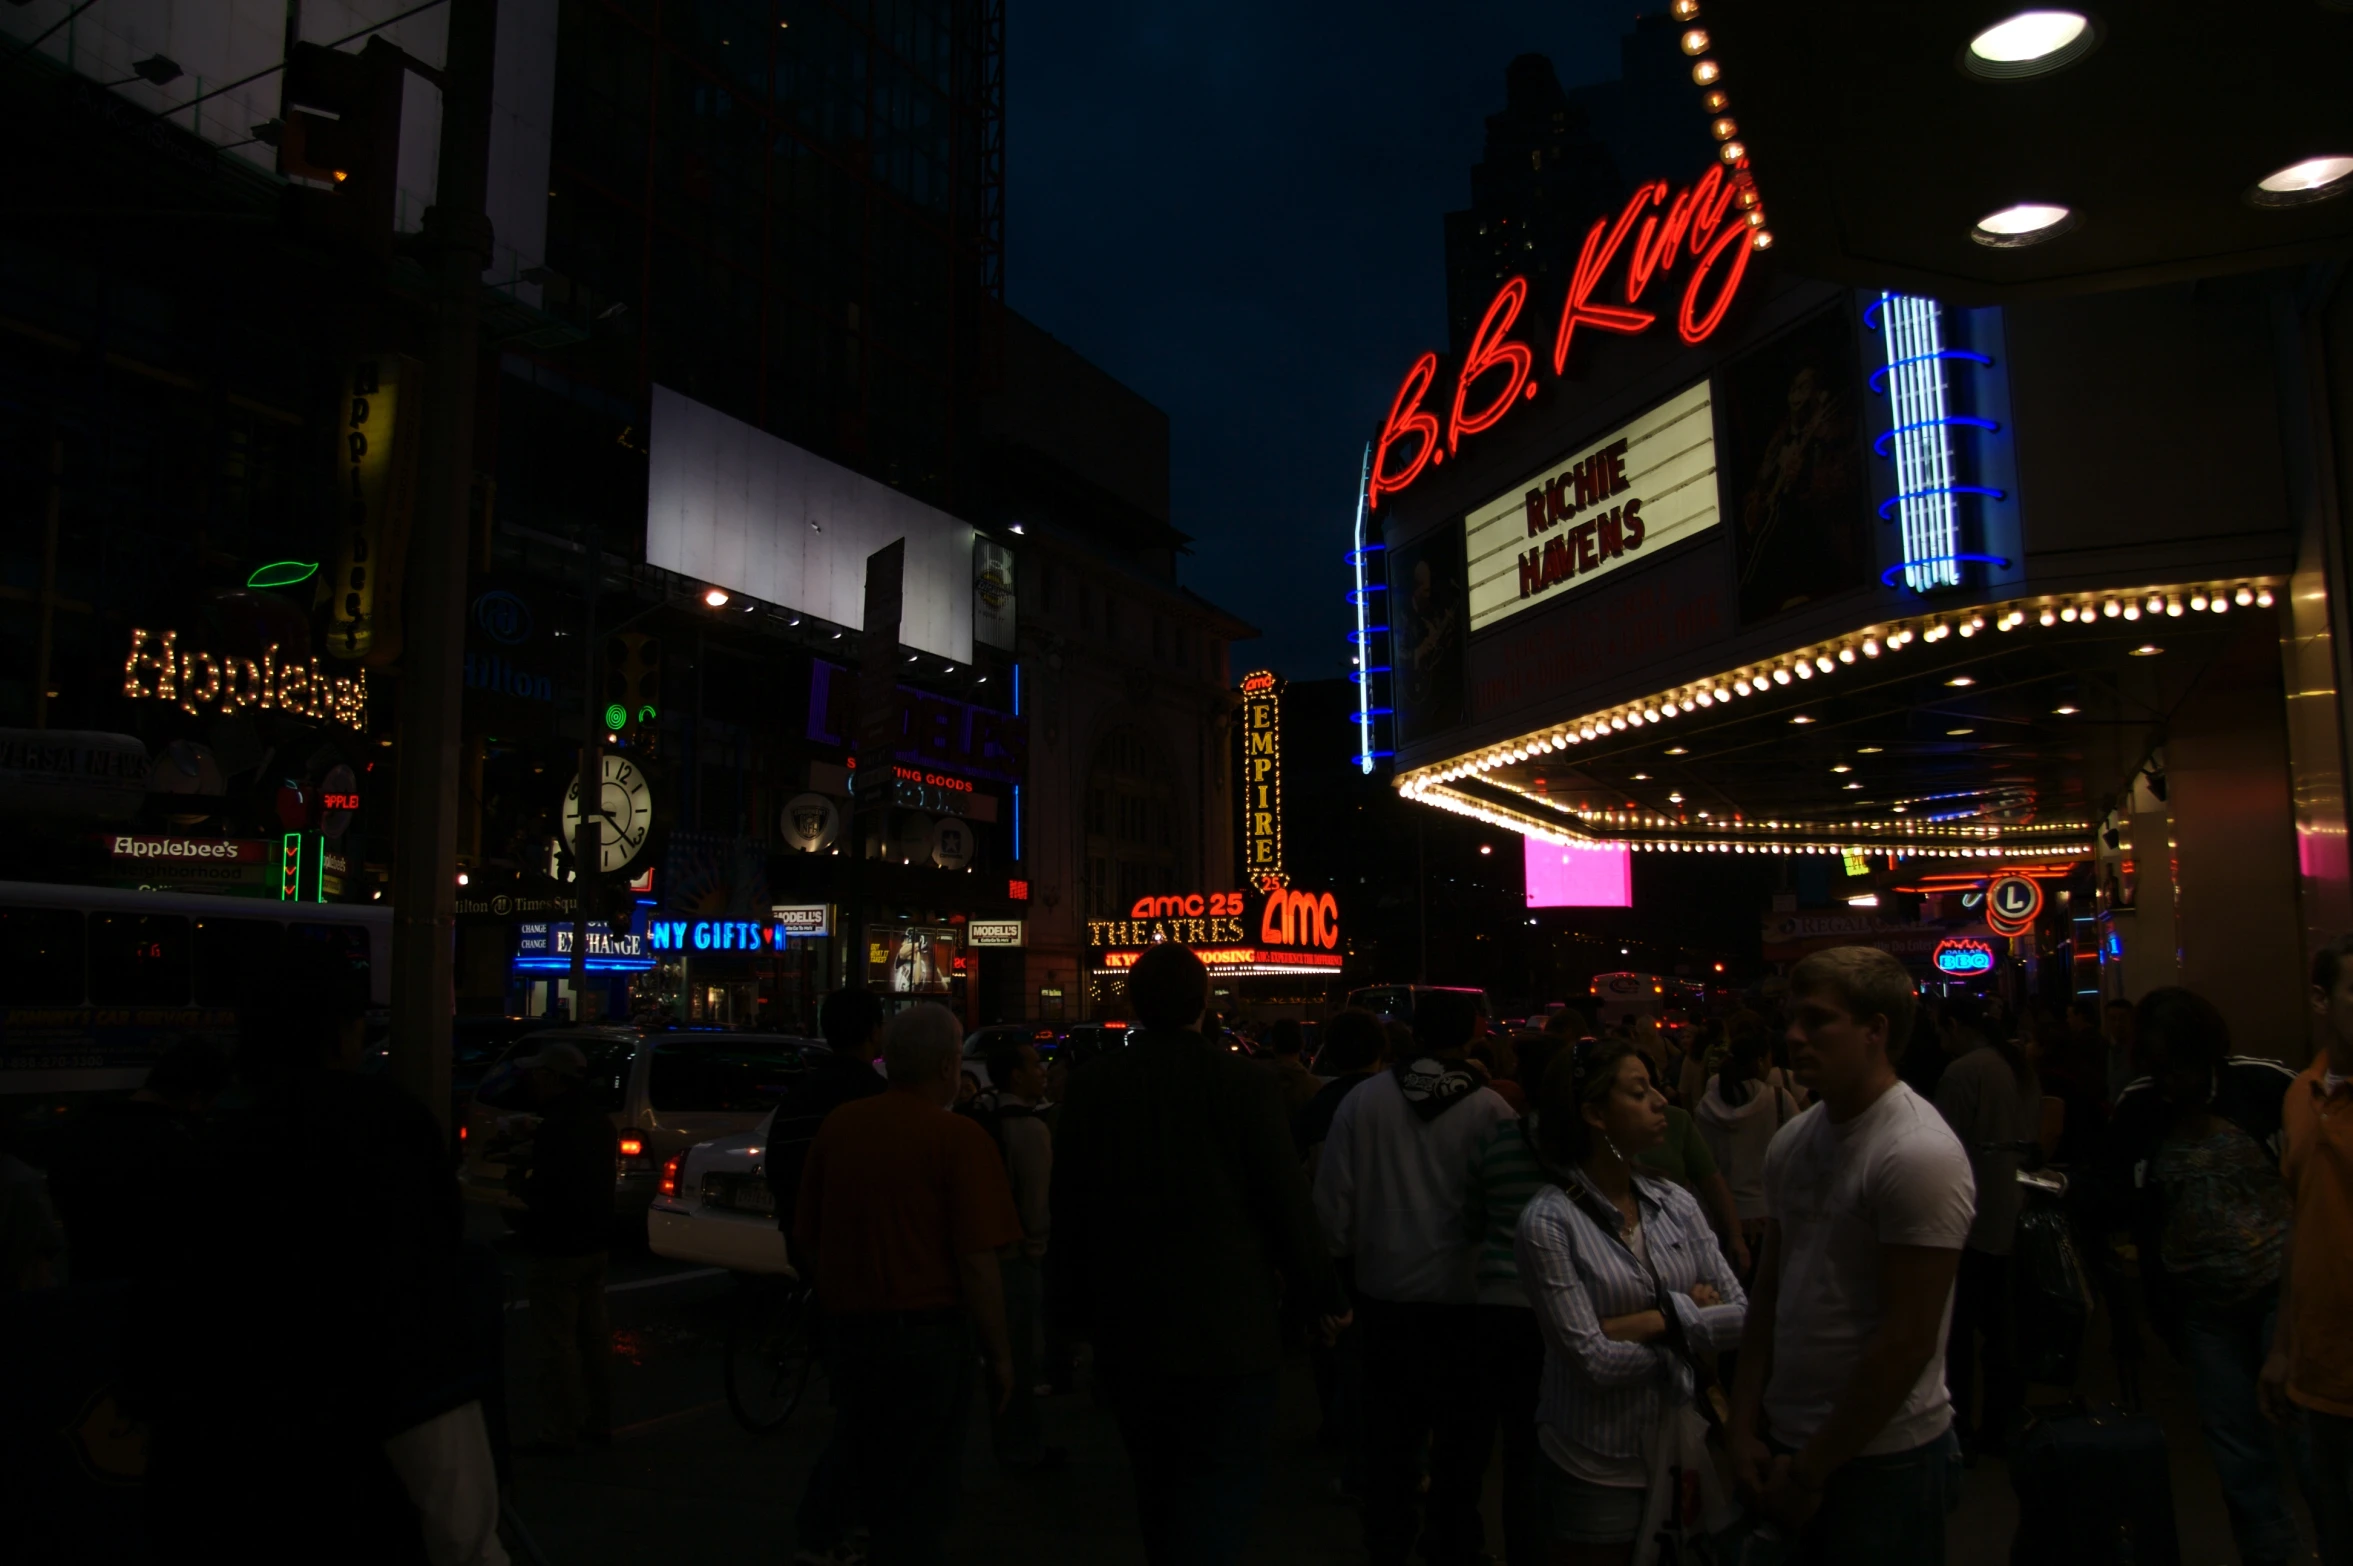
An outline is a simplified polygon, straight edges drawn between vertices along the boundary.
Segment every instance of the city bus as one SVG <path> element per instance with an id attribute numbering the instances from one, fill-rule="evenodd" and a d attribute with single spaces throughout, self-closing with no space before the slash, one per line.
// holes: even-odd
<path id="1" fill-rule="evenodd" d="M 378 1021 L 389 1005 L 391 917 L 389 906 L 280 902 L 233 896 L 0 881 L 0 1101 L 136 1089 L 162 1050 L 187 1037 L 211 1037 L 227 1048 L 235 1043 L 235 1010 L 250 978 L 273 974 L 288 941 L 329 942 L 367 970 L 371 1010 Z"/>

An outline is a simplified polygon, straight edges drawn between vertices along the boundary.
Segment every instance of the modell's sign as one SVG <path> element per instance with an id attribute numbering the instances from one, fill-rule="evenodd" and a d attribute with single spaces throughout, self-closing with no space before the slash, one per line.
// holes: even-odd
<path id="1" fill-rule="evenodd" d="M 1708 384 L 1703 381 L 1469 513 L 1466 529 L 1472 631 L 1574 589 L 1651 552 L 1715 526 L 1718 520 L 1712 406 Z"/>

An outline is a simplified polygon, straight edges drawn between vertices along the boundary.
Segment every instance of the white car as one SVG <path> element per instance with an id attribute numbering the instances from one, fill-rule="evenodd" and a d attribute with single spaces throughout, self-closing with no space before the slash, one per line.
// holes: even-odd
<path id="1" fill-rule="evenodd" d="M 792 1274 L 763 1162 L 774 1111 L 752 1130 L 696 1144 L 666 1160 L 647 1217 L 648 1244 L 656 1255 L 748 1274 Z"/>

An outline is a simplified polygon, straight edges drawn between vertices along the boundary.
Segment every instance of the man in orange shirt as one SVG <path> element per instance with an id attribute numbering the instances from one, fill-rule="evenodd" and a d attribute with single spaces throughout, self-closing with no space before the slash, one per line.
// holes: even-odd
<path id="1" fill-rule="evenodd" d="M 951 1113 L 961 1072 L 961 1029 L 947 1009 L 926 1003 L 902 1013 L 884 1029 L 882 1047 L 890 1088 L 832 1110 L 809 1148 L 798 1193 L 794 1231 L 797 1254 L 812 1266 L 828 1329 L 828 1364 L 837 1414 L 832 1453 L 813 1473 L 797 1518 L 803 1563 L 841 1560 L 840 1542 L 853 1522 L 871 1527 L 870 1566 L 933 1566 L 944 1559 L 944 1536 L 953 1516 L 974 1386 L 975 1333 L 993 1371 L 992 1407 L 1005 1405 L 1012 1368 L 997 1252 L 1024 1237 L 1001 1157 L 985 1129 Z"/>
<path id="2" fill-rule="evenodd" d="M 2324 1566 L 2353 1566 L 2353 935 L 2322 949 L 2313 960 L 2313 1010 L 2328 1023 L 2328 1048 L 2289 1086 L 2283 1108 L 2284 1152 L 2282 1170 L 2293 1200 L 2293 1218 L 2281 1280 L 2281 1307 L 2273 1346 L 2262 1373 L 2261 1391 L 2267 1411 L 2283 1425 L 2300 1418 L 2308 1447 L 2307 1488 Z"/>

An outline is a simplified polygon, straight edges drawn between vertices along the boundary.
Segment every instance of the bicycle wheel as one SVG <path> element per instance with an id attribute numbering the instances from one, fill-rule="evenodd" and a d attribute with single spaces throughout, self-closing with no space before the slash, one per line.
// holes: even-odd
<path id="1" fill-rule="evenodd" d="M 810 1292 L 804 1287 L 757 1291 L 731 1323 L 726 1344 L 725 1373 L 727 1400 L 736 1420 L 755 1435 L 770 1432 L 788 1420 L 804 1399 L 814 1370 Z"/>

